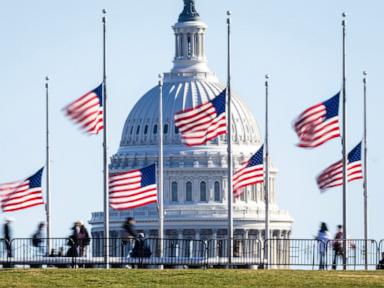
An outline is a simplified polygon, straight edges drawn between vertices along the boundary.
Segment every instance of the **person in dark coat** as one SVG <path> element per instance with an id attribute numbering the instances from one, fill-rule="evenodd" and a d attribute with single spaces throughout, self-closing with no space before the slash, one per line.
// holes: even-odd
<path id="1" fill-rule="evenodd" d="M 129 256 L 134 243 L 138 238 L 138 234 L 136 231 L 135 226 L 136 222 L 134 218 L 132 217 L 128 217 L 124 223 L 122 228 L 124 233 L 123 240 L 123 244 L 125 248 L 125 252 L 124 255 Z"/>
<path id="2" fill-rule="evenodd" d="M 383 251 L 381 257 L 382 255 L 382 257 L 377 266 L 378 271 L 379 270 L 383 270 L 384 268 L 384 253 Z"/>
<path id="3" fill-rule="evenodd" d="M 12 252 L 11 245 L 12 235 L 11 224 L 13 220 L 14 219 L 8 218 L 6 218 L 5 221 L 3 228 L 3 231 L 4 239 L 8 257 L 12 257 Z"/>
<path id="4" fill-rule="evenodd" d="M 338 225 L 337 227 L 337 231 L 333 241 L 333 250 L 334 254 L 332 268 L 334 270 L 336 270 L 337 266 L 337 259 L 338 257 L 343 258 L 343 250 L 344 245 L 343 240 L 344 236 L 343 227 L 342 225 Z"/>
<path id="5" fill-rule="evenodd" d="M 76 221 L 72 229 L 72 234 L 69 238 L 70 249 L 68 251 L 67 256 L 72 257 L 81 257 L 86 256 L 86 248 L 90 243 L 90 237 L 88 232 L 82 221 L 78 220 L 79 221 Z"/>
<path id="6" fill-rule="evenodd" d="M 43 256 L 46 255 L 44 241 L 44 232 L 45 224 L 44 222 L 40 222 L 36 231 L 32 236 L 32 244 L 36 249 L 37 254 L 39 254 Z"/>
<path id="7" fill-rule="evenodd" d="M 135 245 L 130 254 L 131 257 L 138 257 L 149 258 L 151 255 L 152 254 L 149 247 L 146 245 L 145 241 L 145 237 L 144 233 L 140 233 L 139 232 L 138 237 L 135 241 Z"/>

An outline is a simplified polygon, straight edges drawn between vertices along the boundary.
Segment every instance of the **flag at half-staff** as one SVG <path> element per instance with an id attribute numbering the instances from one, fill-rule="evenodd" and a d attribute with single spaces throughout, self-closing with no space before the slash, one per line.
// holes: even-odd
<path id="1" fill-rule="evenodd" d="M 323 193 L 327 189 L 343 185 L 343 166 L 342 159 L 330 166 L 321 173 L 317 178 L 317 183 L 319 188 Z M 363 178 L 362 164 L 361 157 L 361 142 L 347 155 L 347 181 L 349 182 Z"/>
<path id="2" fill-rule="evenodd" d="M 2 184 L 0 184 L 0 191 L 1 205 L 3 212 L 9 212 L 16 211 L 44 204 L 42 188 L 41 182 L 43 170 L 43 167 L 40 170 L 30 177 L 23 180 Z"/>
<path id="3" fill-rule="evenodd" d="M 140 169 L 125 172 L 112 174 L 109 175 L 109 199 L 110 207 L 116 210 L 122 210 L 131 209 L 157 202 L 156 164 Z"/>
<path id="4" fill-rule="evenodd" d="M 307 109 L 302 113 L 299 116 L 295 121 L 294 128 L 299 138 L 299 142 L 297 145 L 304 148 L 313 148 L 321 145 L 334 138 L 340 137 L 339 116 L 339 103 L 340 93 L 337 93 L 336 95 L 326 101 L 313 106 Z"/>
<path id="5" fill-rule="evenodd" d="M 248 186 L 253 185 L 264 182 L 264 169 L 263 160 L 264 154 L 263 149 L 264 151 L 264 144 L 248 161 L 244 163 L 240 169 L 234 173 L 233 180 L 233 193 L 236 197 L 241 195 L 245 187 Z"/>
<path id="6" fill-rule="evenodd" d="M 83 130 L 87 133 L 92 134 L 97 134 L 103 130 L 103 83 L 95 89 L 87 93 L 78 99 L 68 105 L 63 109 L 66 115 L 73 121 Z"/>
<path id="7" fill-rule="evenodd" d="M 226 121 L 226 89 L 212 100 L 196 107 L 184 110 L 175 114 L 175 125 L 178 129 L 185 144 L 189 146 L 196 146 L 205 144 L 209 141 L 223 134 L 227 134 Z"/>

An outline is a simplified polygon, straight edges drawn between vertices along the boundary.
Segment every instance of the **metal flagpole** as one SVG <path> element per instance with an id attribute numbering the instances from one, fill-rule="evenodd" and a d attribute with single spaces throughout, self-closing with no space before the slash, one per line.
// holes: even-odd
<path id="1" fill-rule="evenodd" d="M 47 255 L 49 255 L 51 248 L 51 239 L 50 241 L 51 236 L 50 229 L 51 229 L 50 208 L 50 173 L 50 154 L 49 131 L 49 78 L 45 76 L 46 104 L 46 223 L 47 251 Z"/>
<path id="2" fill-rule="evenodd" d="M 233 203 L 232 170 L 233 170 L 232 163 L 232 128 L 231 109 L 231 12 L 227 10 L 227 23 L 228 41 L 227 45 L 228 50 L 227 67 L 228 71 L 227 80 L 227 105 L 228 109 L 227 118 L 227 148 L 228 178 L 228 263 L 231 264 L 233 255 Z"/>
<path id="3" fill-rule="evenodd" d="M 265 122 L 265 163 L 264 161 L 265 169 L 264 191 L 265 203 L 265 240 L 269 239 L 269 141 L 268 143 L 269 135 L 269 117 L 268 119 L 269 113 L 268 99 L 269 97 L 269 76 L 265 74 L 265 80 L 266 78 L 265 85 Z M 266 240 L 265 243 L 264 252 L 264 256 L 266 263 L 266 268 L 268 268 L 268 256 L 269 248 Z"/>
<path id="4" fill-rule="evenodd" d="M 343 172 L 343 245 L 343 269 L 346 270 L 347 258 L 346 251 L 347 253 L 347 245 L 346 241 L 347 235 L 347 178 L 347 132 L 346 109 L 346 65 L 345 61 L 346 51 L 345 43 L 346 37 L 346 15 L 344 12 L 342 15 L 342 32 L 343 36 L 342 47 L 343 48 L 342 57 L 343 84 L 342 93 L 343 97 L 342 101 L 343 111 L 343 123 L 342 138 Z"/>
<path id="5" fill-rule="evenodd" d="M 105 268 L 109 270 L 109 204 L 108 181 L 108 174 L 107 151 L 107 100 L 106 77 L 106 15 L 105 17 L 106 11 L 104 8 L 102 12 L 103 14 L 102 20 L 103 24 L 103 173 L 104 211 L 104 256 Z"/>
<path id="6" fill-rule="evenodd" d="M 160 249 L 160 257 L 163 257 L 164 243 L 163 244 L 164 232 L 164 221 L 163 190 L 163 178 L 164 170 L 163 172 L 164 167 L 163 162 L 163 75 L 159 73 L 159 131 L 159 195 L 158 199 L 159 203 L 159 227 Z"/>
<path id="7" fill-rule="evenodd" d="M 363 71 L 363 75 L 364 95 L 364 165 L 364 179 L 363 183 L 364 195 L 364 239 L 365 247 L 364 251 L 365 261 L 365 268 L 367 271 L 368 267 L 368 250 L 367 252 L 368 246 L 368 195 L 367 178 L 368 174 L 367 169 L 367 112 L 367 106 L 366 108 L 367 100 L 367 86 L 366 88 L 367 80 L 367 75 L 366 71 Z"/>

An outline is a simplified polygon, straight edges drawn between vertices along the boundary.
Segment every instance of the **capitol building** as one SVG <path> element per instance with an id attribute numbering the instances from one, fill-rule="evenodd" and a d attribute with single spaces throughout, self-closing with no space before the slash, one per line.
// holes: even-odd
<path id="1" fill-rule="evenodd" d="M 226 85 L 220 82 L 208 66 L 205 51 L 205 34 L 207 26 L 201 19 L 193 1 L 184 1 L 184 8 L 177 21 L 172 28 L 175 36 L 175 50 L 172 70 L 164 75 L 163 98 L 163 127 L 159 127 L 159 105 L 160 89 L 157 84 L 140 98 L 127 117 L 121 138 L 120 146 L 117 152 L 111 157 L 110 172 L 115 173 L 144 167 L 159 161 L 159 133 L 164 132 L 164 234 L 166 238 L 193 239 L 218 239 L 227 237 L 228 218 L 227 201 L 227 149 L 226 136 L 222 135 L 203 146 L 189 147 L 183 144 L 174 122 L 174 114 L 182 110 L 199 105 L 212 99 L 225 89 Z M 234 200 L 233 211 L 234 237 L 240 239 L 264 239 L 265 220 L 265 207 L 263 186 L 259 184 L 246 188 L 242 195 Z M 261 147 L 263 139 L 253 114 L 239 96 L 232 93 L 232 151 L 235 170 Z M 147 206 L 125 211 L 110 210 L 110 237 L 117 238 L 123 235 L 122 224 L 127 217 L 134 217 L 137 222 L 137 229 L 144 232 L 146 237 L 158 237 L 158 209 L 156 203 Z M 277 204 L 275 181 L 277 170 L 271 163 L 270 174 L 270 234 L 268 238 L 290 238 L 293 220 L 288 212 L 280 209 Z M 92 237 L 96 238 L 103 237 L 103 212 L 94 212 L 90 221 Z"/>

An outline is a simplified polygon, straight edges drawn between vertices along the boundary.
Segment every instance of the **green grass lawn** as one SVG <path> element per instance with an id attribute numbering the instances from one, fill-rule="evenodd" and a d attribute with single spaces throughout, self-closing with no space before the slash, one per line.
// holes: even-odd
<path id="1" fill-rule="evenodd" d="M 0 287 L 70 287 L 76 288 L 81 287 L 213 287 L 217 288 L 228 287 L 384 287 L 384 271 L 373 271 L 369 272 L 359 271 L 338 272 L 274 270 L 267 271 L 257 270 L 154 270 L 139 270 L 117 269 L 106 270 L 88 269 L 32 269 L 24 270 L 18 269 L 11 270 L 1 269 L 0 274 Z"/>

